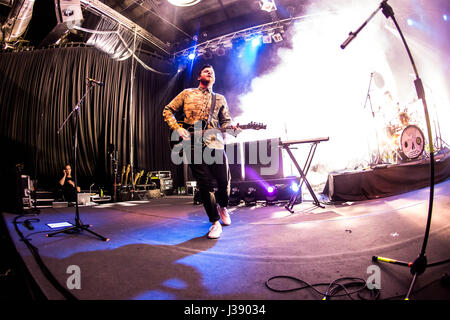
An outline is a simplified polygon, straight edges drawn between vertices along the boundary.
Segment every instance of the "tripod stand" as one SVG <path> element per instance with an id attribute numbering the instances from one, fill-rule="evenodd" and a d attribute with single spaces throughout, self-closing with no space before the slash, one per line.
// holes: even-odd
<path id="1" fill-rule="evenodd" d="M 387 19 L 391 18 L 393 21 L 405 47 L 416 76 L 414 83 L 418 99 L 421 99 L 423 103 L 429 143 L 430 153 L 430 189 L 428 215 L 422 247 L 418 257 L 412 262 L 407 263 L 393 259 L 376 256 L 371 257 L 373 262 L 385 262 L 410 267 L 410 271 L 413 276 L 413 278 L 408 291 L 404 300 L 408 300 L 418 276 L 422 274 L 426 269 L 428 267 L 434 266 L 450 262 L 450 259 L 430 264 L 428 264 L 425 253 L 429 236 L 432 214 L 432 210 L 434 194 L 434 174 L 435 168 L 434 153 L 430 121 L 424 88 L 410 51 L 400 28 L 394 16 L 394 12 L 392 8 L 387 2 L 387 0 L 383 0 L 379 6 L 357 30 L 356 32 L 350 32 L 348 38 L 341 44 L 341 48 L 344 49 L 351 42 L 374 15 L 381 9 Z"/>
<path id="2" fill-rule="evenodd" d="M 88 92 L 89 93 L 96 83 L 95 81 L 88 81 L 88 89 L 81 99 L 66 118 L 61 126 L 58 131 L 58 135 L 66 123 L 73 114 L 75 118 L 74 148 L 74 178 L 76 198 L 75 203 L 75 225 L 67 228 L 50 233 L 45 236 L 49 237 L 61 233 L 70 233 L 71 231 L 76 232 L 86 231 L 96 236 L 104 241 L 109 241 L 110 239 L 104 237 L 89 229 L 92 226 L 83 224 L 79 216 L 78 195 L 77 170 L 77 160 L 78 138 L 79 116 L 79 109 L 81 104 L 84 100 Z"/>

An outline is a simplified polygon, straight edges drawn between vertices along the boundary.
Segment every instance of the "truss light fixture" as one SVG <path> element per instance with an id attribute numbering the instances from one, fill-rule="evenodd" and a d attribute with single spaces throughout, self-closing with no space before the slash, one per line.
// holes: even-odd
<path id="1" fill-rule="evenodd" d="M 266 34 L 262 36 L 262 39 L 263 43 L 268 44 L 268 43 L 272 43 L 272 35 L 268 34 Z"/>
<path id="2" fill-rule="evenodd" d="M 233 46 L 233 44 L 231 40 L 224 40 L 226 41 L 222 42 L 223 47 L 227 49 L 231 49 Z"/>
<path id="3" fill-rule="evenodd" d="M 197 4 L 202 0 L 168 0 L 168 2 L 175 6 L 185 7 L 190 6 L 192 6 Z"/>
<path id="4" fill-rule="evenodd" d="M 281 34 L 282 33 L 275 33 L 272 37 L 272 38 L 274 41 L 275 42 L 279 42 L 283 40 L 283 38 Z"/>
<path id="5" fill-rule="evenodd" d="M 256 47 L 260 45 L 262 40 L 261 41 L 262 37 L 259 35 L 255 36 L 252 40 L 252 47 Z"/>
<path id="6" fill-rule="evenodd" d="M 188 59 L 190 60 L 194 60 L 196 56 L 195 52 L 192 52 L 188 54 Z"/>
<path id="7" fill-rule="evenodd" d="M 277 10 L 277 8 L 274 0 L 260 0 L 260 2 L 259 2 L 261 10 L 268 11 L 266 12 L 271 12 Z"/>
<path id="8" fill-rule="evenodd" d="M 220 45 L 216 50 L 215 52 L 217 56 L 224 56 L 226 54 L 226 50 L 224 46 L 222 45 Z"/>
<path id="9" fill-rule="evenodd" d="M 204 53 L 203 54 L 204 59 L 212 59 L 213 57 L 213 53 L 211 49 L 210 48 L 206 48 Z"/>

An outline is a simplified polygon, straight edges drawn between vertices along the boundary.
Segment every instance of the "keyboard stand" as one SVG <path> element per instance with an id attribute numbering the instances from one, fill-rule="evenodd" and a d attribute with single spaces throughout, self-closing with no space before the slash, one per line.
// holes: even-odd
<path id="1" fill-rule="evenodd" d="M 316 150 L 318 143 L 329 140 L 329 136 L 324 138 L 319 138 L 303 140 L 297 140 L 281 142 L 282 148 L 286 150 L 294 164 L 300 174 L 299 188 L 297 193 L 293 194 L 285 208 L 292 213 L 294 214 L 293 207 L 298 197 L 301 192 L 301 188 L 304 182 L 307 187 L 313 199 L 315 205 L 321 208 L 326 208 L 322 205 L 321 205 L 314 192 L 311 186 L 306 178 L 306 175 L 308 172 Z M 302 170 L 295 158 L 290 148 L 291 145 L 298 144 L 303 144 L 305 143 L 311 143 L 311 147 L 303 169 Z"/>

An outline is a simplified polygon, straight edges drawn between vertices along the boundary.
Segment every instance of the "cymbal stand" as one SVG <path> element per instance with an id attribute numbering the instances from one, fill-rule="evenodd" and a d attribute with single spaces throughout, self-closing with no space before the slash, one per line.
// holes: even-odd
<path id="1" fill-rule="evenodd" d="M 373 119 L 375 124 L 376 124 L 375 118 L 375 114 L 374 112 L 370 94 L 371 89 L 371 85 L 374 73 L 372 72 L 370 75 L 370 77 L 368 89 L 367 93 L 366 98 L 363 109 L 365 109 L 367 102 L 369 102 L 371 110 L 372 118 Z M 382 162 L 379 144 L 378 128 L 375 127 L 376 140 L 377 146 L 377 156 L 376 163 L 379 164 Z M 370 154 L 370 161 L 372 161 L 372 158 Z"/>

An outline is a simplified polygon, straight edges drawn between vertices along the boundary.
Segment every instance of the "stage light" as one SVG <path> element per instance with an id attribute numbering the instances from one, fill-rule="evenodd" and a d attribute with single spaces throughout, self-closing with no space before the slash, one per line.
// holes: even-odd
<path id="1" fill-rule="evenodd" d="M 188 56 L 189 60 L 194 60 L 196 56 L 196 54 L 194 53 L 190 53 Z"/>
<path id="2" fill-rule="evenodd" d="M 294 201 L 294 196 L 295 198 L 295 202 L 293 203 L 301 203 L 302 201 L 302 195 L 300 186 L 297 182 L 293 181 L 290 186 L 291 194 L 291 200 L 289 201 Z"/>
<path id="3" fill-rule="evenodd" d="M 411 19 L 409 17 L 406 21 L 409 26 L 413 26 L 414 25 L 414 21 Z"/>
<path id="4" fill-rule="evenodd" d="M 225 49 L 231 49 L 233 46 L 233 44 L 231 40 L 225 40 L 222 44 Z"/>
<path id="5" fill-rule="evenodd" d="M 213 53 L 211 49 L 210 48 L 206 48 L 208 49 L 205 49 L 205 51 L 203 55 L 204 59 L 209 60 L 207 59 L 212 59 L 213 55 Z"/>
<path id="6" fill-rule="evenodd" d="M 296 193 L 300 190 L 300 189 L 299 185 L 295 182 L 292 182 L 290 187 L 293 192 Z"/>
<path id="7" fill-rule="evenodd" d="M 232 187 L 229 198 L 229 204 L 233 206 L 235 206 L 239 204 L 241 199 L 240 198 L 240 192 L 239 188 L 235 186 L 236 187 Z"/>
<path id="8" fill-rule="evenodd" d="M 268 34 L 264 35 L 262 37 L 262 42 L 265 44 L 272 43 L 272 36 Z"/>
<path id="9" fill-rule="evenodd" d="M 274 0 L 260 0 L 260 2 L 259 2 L 261 10 L 268 11 L 266 12 L 271 12 L 277 10 L 277 8 Z"/>
<path id="10" fill-rule="evenodd" d="M 266 189 L 266 202 L 269 206 L 270 205 L 274 204 L 277 199 L 278 188 L 275 186 L 268 186 Z"/>
<path id="11" fill-rule="evenodd" d="M 251 206 L 256 204 L 256 189 L 252 187 L 249 187 L 247 191 L 244 196 L 244 199 L 246 206 Z"/>
<path id="12" fill-rule="evenodd" d="M 259 36 L 254 37 L 252 40 L 252 46 L 255 47 L 259 46 L 261 43 L 261 36 L 257 35 Z"/>
<path id="13" fill-rule="evenodd" d="M 448 18 L 447 14 L 443 14 L 443 16 L 442 16 L 444 21 L 448 21 Z"/>
<path id="14" fill-rule="evenodd" d="M 274 41 L 275 42 L 279 42 L 283 40 L 283 38 L 281 34 L 279 33 L 275 33 L 272 37 L 272 38 Z"/>
<path id="15" fill-rule="evenodd" d="M 220 47 L 216 49 L 216 52 L 217 56 L 221 56 L 225 55 L 226 51 L 224 47 L 224 46 L 221 45 Z"/>

